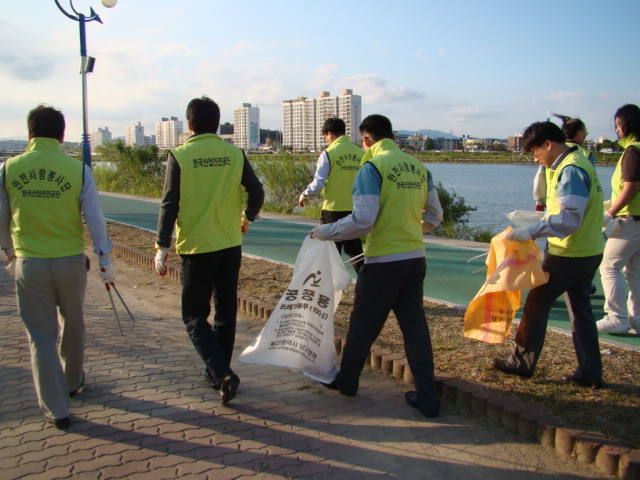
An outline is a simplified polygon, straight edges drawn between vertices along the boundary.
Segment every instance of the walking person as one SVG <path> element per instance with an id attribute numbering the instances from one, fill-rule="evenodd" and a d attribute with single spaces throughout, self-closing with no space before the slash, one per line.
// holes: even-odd
<path id="1" fill-rule="evenodd" d="M 587 128 L 583 121 L 578 118 L 574 118 L 559 114 L 552 114 L 556 117 L 562 120 L 562 130 L 565 135 L 566 139 L 565 143 L 570 146 L 577 145 L 582 153 L 588 158 L 591 163 L 595 166 L 595 158 L 594 153 L 584 147 L 584 143 L 588 134 Z M 545 167 L 541 164 L 534 179 L 533 195 L 536 206 L 536 211 L 544 211 L 546 207 L 547 186 L 546 179 Z"/>
<path id="2" fill-rule="evenodd" d="M 596 326 L 591 307 L 590 298 L 593 279 L 601 261 L 603 248 L 601 236 L 602 216 L 602 189 L 594 167 L 577 146 L 567 146 L 563 131 L 552 122 L 537 122 L 528 127 L 523 134 L 524 151 L 532 153 L 535 160 L 545 167 L 548 187 L 547 200 L 547 212 L 544 218 L 535 224 L 515 230 L 508 235 L 509 240 L 523 242 L 543 237 L 548 239 L 542 267 L 549 275 L 549 282 L 530 290 L 526 298 L 522 317 L 515 336 L 515 349 L 508 359 L 493 359 L 493 368 L 507 374 L 528 378 L 532 376 L 544 344 L 549 314 L 554 303 L 560 295 L 564 293 L 571 321 L 573 342 L 578 364 L 576 371 L 563 380 L 581 385 L 598 388 L 602 385 L 602 367 Z"/>
<path id="3" fill-rule="evenodd" d="M 342 354 L 340 370 L 332 384 L 322 384 L 349 397 L 355 396 L 359 388 L 359 378 L 371 347 L 383 328 L 390 311 L 394 312 L 403 335 L 407 360 L 416 382 L 416 390 L 405 393 L 405 401 L 428 418 L 437 417 L 440 405 L 434 379 L 434 366 L 430 335 L 423 307 L 423 284 L 426 272 L 425 249 L 422 235 L 434 229 L 441 223 L 443 213 L 431 174 L 421 162 L 398 149 L 390 120 L 382 115 L 372 115 L 365 118 L 360 126 L 365 152 L 362 166 L 355 180 L 353 191 L 354 212 L 339 221 L 314 228 L 309 235 L 314 239 L 335 241 L 363 237 L 365 262 L 358 272 L 353 309 L 351 313 L 345 347 Z"/>
<path id="4" fill-rule="evenodd" d="M 181 256 L 182 318 L 191 341 L 205 364 L 204 377 L 220 392 L 222 405 L 227 405 L 235 396 L 240 380 L 230 367 L 235 340 L 237 305 L 237 288 L 241 259 L 242 234 L 249 230 L 249 223 L 256 220 L 264 200 L 263 187 L 242 150 L 225 142 L 216 135 L 220 119 L 220 109 L 214 101 L 207 97 L 192 99 L 187 107 L 186 116 L 189 129 L 193 134 L 185 144 L 168 152 L 164 190 L 159 214 L 156 244 L 155 269 L 162 275 L 166 274 L 167 251 L 171 244 L 173 228 L 176 227 L 176 252 Z M 213 296 L 215 310 L 213 327 L 208 321 Z M 248 194 L 247 205 L 243 213 L 243 187 Z"/>
<path id="5" fill-rule="evenodd" d="M 319 157 L 313 181 L 299 196 L 299 205 L 303 208 L 309 195 L 321 194 L 324 198 L 321 215 L 321 224 L 333 223 L 351 214 L 353 209 L 352 189 L 355 178 L 360 168 L 363 152 L 361 148 L 351 142 L 350 138 L 346 134 L 346 124 L 341 118 L 330 117 L 324 122 L 322 133 L 328 146 Z M 359 237 L 347 240 L 334 242 L 340 254 L 344 248 L 345 252 L 351 259 L 362 256 L 362 243 Z M 357 272 L 364 261 L 359 259 L 352 262 L 352 266 Z"/>
<path id="6" fill-rule="evenodd" d="M 605 295 L 605 317 L 597 322 L 598 331 L 622 333 L 627 332 L 630 328 L 640 335 L 640 145 L 640 109 L 637 105 L 629 104 L 619 108 L 615 115 L 616 132 L 624 151 L 616 166 L 611 182 L 612 186 L 612 194 L 609 207 L 604 216 L 603 229 L 613 222 L 612 229 L 605 246 L 603 262 L 600 268 L 602 283 Z"/>
<path id="7" fill-rule="evenodd" d="M 81 390 L 85 382 L 84 371 L 85 330 L 83 307 L 89 262 L 85 254 L 83 218 L 91 235 L 95 252 L 98 256 L 100 278 L 105 283 L 115 282 L 115 274 L 109 256 L 111 245 L 91 169 L 79 160 L 62 153 L 61 146 L 64 139 L 65 119 L 61 112 L 49 106 L 40 105 L 29 112 L 27 119 L 29 142 L 25 153 L 7 160 L 0 170 L 0 244 L 15 271 L 15 281 L 19 313 L 27 331 L 30 344 L 32 371 L 40 407 L 44 413 L 45 421 L 60 429 L 69 428 L 70 398 Z M 57 348 L 58 331 L 61 341 Z"/>

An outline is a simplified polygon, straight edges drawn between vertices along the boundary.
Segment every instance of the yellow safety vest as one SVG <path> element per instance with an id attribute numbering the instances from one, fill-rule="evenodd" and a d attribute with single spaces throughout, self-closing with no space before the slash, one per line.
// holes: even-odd
<path id="1" fill-rule="evenodd" d="M 622 155 L 617 164 L 611 180 L 612 190 L 612 195 L 611 199 L 613 204 L 622 191 L 624 186 L 624 181 L 622 178 Z M 628 204 L 619 211 L 617 215 L 633 215 L 637 216 L 640 215 L 640 191 L 636 193 L 636 194 Z M 635 146 L 636 148 L 640 148 L 640 142 L 624 142 L 624 139 L 619 142 L 625 149 L 631 146 Z"/>
<path id="2" fill-rule="evenodd" d="M 578 150 L 567 155 L 562 161 L 556 170 L 546 169 L 548 189 L 547 206 L 547 216 L 561 213 L 557 194 L 558 180 L 563 169 L 570 165 L 578 166 L 586 172 L 590 180 L 590 186 L 589 197 L 582 222 L 578 230 L 565 238 L 548 237 L 549 253 L 554 255 L 566 257 L 584 257 L 598 255 L 603 252 L 602 230 L 603 212 L 602 206 L 603 200 L 603 191 L 594 167 L 581 152 Z"/>
<path id="3" fill-rule="evenodd" d="M 59 141 L 51 138 L 35 137 L 29 142 L 26 153 L 7 160 L 5 164 L 5 187 L 8 194 L 11 210 L 10 228 L 17 257 L 55 258 L 83 254 L 85 245 L 83 225 L 80 208 L 80 195 L 83 183 L 83 165 L 81 161 L 62 153 Z"/>
<path id="4" fill-rule="evenodd" d="M 241 184 L 244 163 L 244 155 L 241 149 L 227 143 L 214 134 L 207 133 L 190 137 L 185 144 L 172 150 L 174 156 L 180 167 L 180 203 L 176 226 L 176 251 L 180 254 L 191 254 L 213 252 L 243 244 L 240 226 L 243 202 Z"/>
<path id="5" fill-rule="evenodd" d="M 363 249 L 366 256 L 370 257 L 409 252 L 424 249 L 422 229 L 422 212 L 427 199 L 429 172 L 417 159 L 401 151 L 392 139 L 383 139 L 372 146 L 363 158 L 363 162 L 370 162 L 378 171 L 382 179 L 380 195 L 380 209 L 372 230 L 363 240 Z"/>
<path id="6" fill-rule="evenodd" d="M 328 211 L 353 211 L 352 189 L 355 178 L 360 168 L 363 152 L 361 148 L 351 142 L 348 136 L 344 135 L 335 140 L 326 150 L 327 155 L 331 166 L 330 173 L 322 193 L 324 200 L 322 208 Z"/>

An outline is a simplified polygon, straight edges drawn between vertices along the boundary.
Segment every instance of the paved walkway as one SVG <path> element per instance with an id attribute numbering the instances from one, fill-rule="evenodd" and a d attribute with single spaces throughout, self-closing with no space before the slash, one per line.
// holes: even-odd
<path id="1" fill-rule="evenodd" d="M 85 391 L 72 399 L 72 426 L 66 433 L 44 425 L 31 377 L 27 339 L 15 305 L 13 281 L 0 271 L 0 432 L 0 479 L 177 479 L 390 479 L 565 479 L 604 478 L 592 467 L 559 457 L 552 449 L 530 442 L 503 429 L 458 413 L 451 404 L 445 404 L 441 417 L 429 422 L 404 403 L 402 392 L 408 387 L 366 369 L 358 397 L 346 398 L 318 386 L 295 371 L 233 362 L 242 380 L 237 397 L 227 408 L 220 405 L 218 395 L 201 379 L 202 365 L 183 330 L 179 315 L 179 287 L 116 258 L 117 286 L 138 320 L 133 331 L 126 317 L 120 316 L 128 335 L 119 336 L 106 291 L 91 271 L 85 308 L 88 331 Z M 236 355 L 258 334 L 260 327 L 253 318 L 240 315 Z"/>

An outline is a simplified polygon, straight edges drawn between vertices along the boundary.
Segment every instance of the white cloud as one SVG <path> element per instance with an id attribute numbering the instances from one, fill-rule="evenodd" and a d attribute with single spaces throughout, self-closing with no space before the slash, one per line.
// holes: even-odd
<path id="1" fill-rule="evenodd" d="M 411 90 L 404 86 L 391 84 L 385 79 L 376 74 L 370 73 L 366 73 L 342 78 L 340 81 L 344 88 L 349 88 L 353 89 L 354 93 L 362 96 L 364 101 L 368 103 L 391 102 L 396 102 L 417 99 L 425 97 L 421 93 Z"/>
<path id="2" fill-rule="evenodd" d="M 426 62 L 430 62 L 431 60 L 431 58 L 421 49 L 420 49 L 415 52 L 415 56 L 418 60 Z"/>
<path id="3" fill-rule="evenodd" d="M 548 97 L 549 100 L 556 102 L 578 101 L 584 98 L 584 94 L 582 92 L 572 91 L 559 91 L 551 94 Z"/>
<path id="4" fill-rule="evenodd" d="M 227 57 L 236 55 L 242 53 L 254 52 L 260 49 L 260 45 L 253 42 L 247 41 L 240 41 L 223 51 L 221 54 L 222 57 Z"/>
<path id="5" fill-rule="evenodd" d="M 327 63 L 319 66 L 315 68 L 313 78 L 307 82 L 307 88 L 310 90 L 324 90 L 328 88 L 327 86 L 333 83 L 334 74 L 338 71 L 338 65 L 334 63 Z"/>

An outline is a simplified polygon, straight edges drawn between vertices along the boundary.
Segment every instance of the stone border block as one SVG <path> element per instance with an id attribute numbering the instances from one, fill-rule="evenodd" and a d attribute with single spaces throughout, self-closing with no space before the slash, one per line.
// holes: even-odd
<path id="1" fill-rule="evenodd" d="M 598 450 L 595 461 L 596 465 L 600 472 L 611 475 L 618 474 L 620 459 L 624 454 L 631 452 L 631 448 L 620 443 L 615 443 L 613 444 L 607 443 Z"/>
<path id="2" fill-rule="evenodd" d="M 537 441 L 538 426 L 541 420 L 548 417 L 548 413 L 540 410 L 528 410 L 521 413 L 518 418 L 518 426 L 517 430 L 520 435 L 530 440 Z"/>
<path id="3" fill-rule="evenodd" d="M 629 452 L 624 454 L 620 457 L 619 468 L 619 475 L 622 480 L 636 480 L 640 479 L 640 450 L 634 449 Z"/>
<path id="4" fill-rule="evenodd" d="M 567 457 L 573 456 L 576 446 L 576 440 L 578 436 L 586 433 L 586 431 L 569 426 L 563 426 L 556 429 L 555 446 L 556 451 L 560 454 Z"/>
<path id="5" fill-rule="evenodd" d="M 589 464 L 595 462 L 596 457 L 598 452 L 608 438 L 604 435 L 596 432 L 589 432 L 577 436 L 576 441 L 576 452 L 577 458 L 580 462 Z"/>

